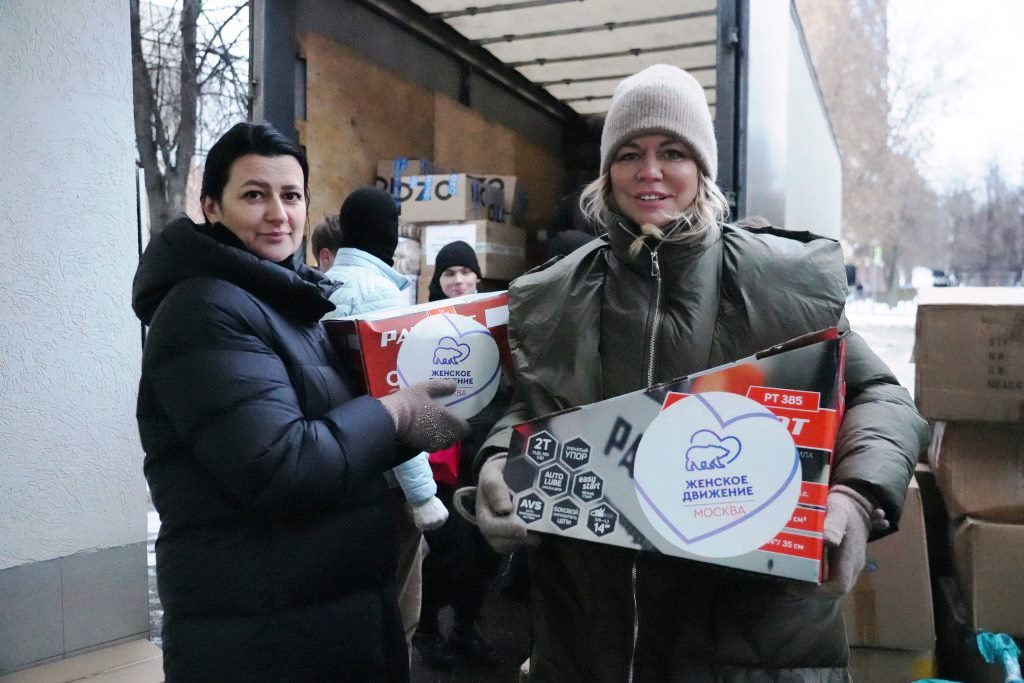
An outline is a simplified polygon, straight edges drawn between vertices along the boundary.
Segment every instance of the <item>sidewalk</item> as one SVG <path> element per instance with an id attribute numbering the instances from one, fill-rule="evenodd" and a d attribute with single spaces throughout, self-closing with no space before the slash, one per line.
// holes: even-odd
<path id="1" fill-rule="evenodd" d="M 67 683 L 86 680 L 90 683 L 160 683 L 164 681 L 161 650 L 147 640 L 135 640 L 108 647 L 0 677 L 0 683 Z"/>

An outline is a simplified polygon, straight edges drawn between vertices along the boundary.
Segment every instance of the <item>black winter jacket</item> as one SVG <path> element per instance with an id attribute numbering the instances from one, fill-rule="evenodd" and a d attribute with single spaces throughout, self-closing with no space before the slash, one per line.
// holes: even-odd
<path id="1" fill-rule="evenodd" d="M 378 400 L 358 395 L 350 378 L 339 367 L 318 322 L 333 307 L 327 297 L 333 285 L 295 258 L 281 265 L 256 257 L 223 226 L 198 226 L 183 218 L 167 226 L 146 249 L 133 282 L 133 309 L 149 329 L 144 351 L 137 415 L 145 456 L 144 470 L 161 523 L 156 549 L 158 588 L 164 611 L 164 664 L 167 681 L 391 681 L 408 679 L 408 659 L 394 592 L 394 539 L 383 472 L 397 464 L 393 422 Z"/>

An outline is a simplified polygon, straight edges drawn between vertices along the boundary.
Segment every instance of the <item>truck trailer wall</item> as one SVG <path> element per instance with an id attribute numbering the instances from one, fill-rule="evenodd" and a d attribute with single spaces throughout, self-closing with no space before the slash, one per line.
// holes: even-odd
<path id="1" fill-rule="evenodd" d="M 804 37 L 796 13 L 791 11 L 788 41 L 789 65 L 789 105 L 786 170 L 785 226 L 791 229 L 807 230 L 836 239 L 840 236 L 842 197 L 842 172 L 840 156 Z"/>
<path id="2" fill-rule="evenodd" d="M 798 19 L 791 0 L 760 0 L 749 3 L 748 37 L 746 58 L 747 88 L 744 195 L 744 214 L 765 216 L 775 225 L 796 230 L 806 230 L 837 239 L 840 232 L 842 180 L 839 153 Z"/>
<path id="3" fill-rule="evenodd" d="M 310 220 L 314 224 L 337 211 L 343 198 L 354 189 L 374 182 L 377 161 L 401 156 L 430 158 L 446 171 L 517 175 L 530 197 L 527 224 L 544 225 L 553 214 L 564 185 L 565 165 L 560 157 L 543 146 L 440 93 L 375 64 L 347 46 L 317 33 L 302 33 L 298 39 L 306 71 L 306 120 L 296 121 L 301 143 L 306 146 L 311 168 Z"/>
<path id="4" fill-rule="evenodd" d="M 336 213 L 343 198 L 354 189 L 374 182 L 377 161 L 401 156 L 429 158 L 446 171 L 514 175 L 530 197 L 525 227 L 543 227 L 548 223 L 565 188 L 564 123 L 464 64 L 445 50 L 355 0 L 301 0 L 294 3 L 277 0 L 259 0 L 255 6 L 256 25 L 254 43 L 257 48 L 275 35 L 280 15 L 293 31 L 294 49 L 256 49 L 253 68 L 257 82 L 255 118 L 271 120 L 286 130 L 292 120 L 300 142 L 307 148 L 311 166 L 310 230 L 327 215 Z M 294 111 L 294 117 L 270 118 L 273 112 Z M 293 61 L 292 72 L 282 68 Z"/>

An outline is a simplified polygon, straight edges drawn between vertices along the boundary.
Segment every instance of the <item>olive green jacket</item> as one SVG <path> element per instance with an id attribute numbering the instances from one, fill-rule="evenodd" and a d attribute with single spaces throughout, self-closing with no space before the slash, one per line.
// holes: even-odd
<path id="1" fill-rule="evenodd" d="M 847 286 L 839 244 L 806 232 L 726 227 L 708 247 L 649 243 L 633 258 L 627 251 L 636 229 L 620 222 L 604 238 L 518 278 L 510 288 L 509 338 L 517 374 L 514 402 L 481 449 L 477 462 L 507 450 L 512 426 L 541 415 L 601 400 L 732 361 L 809 332 L 833 326 L 848 327 L 843 314 Z M 547 535 L 531 556 L 534 644 L 531 660 L 531 682 L 616 681 L 845 681 L 848 650 L 841 612 L 836 599 L 796 597 L 781 583 L 715 569 L 694 562 Z M 836 448 L 831 480 L 860 490 L 884 509 L 895 530 L 916 458 L 927 442 L 927 428 L 906 391 L 858 334 L 848 334 L 845 377 L 847 409 Z"/>

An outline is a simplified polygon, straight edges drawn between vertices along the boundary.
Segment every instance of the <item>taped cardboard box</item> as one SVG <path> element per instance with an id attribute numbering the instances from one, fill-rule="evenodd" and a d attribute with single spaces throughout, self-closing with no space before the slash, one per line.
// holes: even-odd
<path id="1" fill-rule="evenodd" d="M 932 650 L 912 651 L 877 648 L 851 647 L 849 671 L 852 679 L 855 683 L 906 683 L 935 677 L 937 671 L 935 655 Z"/>
<path id="2" fill-rule="evenodd" d="M 420 176 L 437 174 L 442 171 L 431 160 L 414 158 L 401 157 L 396 159 L 390 159 L 378 161 L 374 182 L 375 186 L 397 197 L 400 183 L 396 183 L 395 178 L 400 180 L 402 176 L 411 175 Z"/>
<path id="3" fill-rule="evenodd" d="M 423 226 L 420 238 L 423 251 L 423 267 L 433 267 L 438 253 L 446 245 L 455 241 L 464 241 L 472 247 L 477 255 L 483 278 L 510 281 L 526 270 L 526 231 L 519 227 L 482 220 L 448 224 Z"/>
<path id="4" fill-rule="evenodd" d="M 505 212 L 508 218 L 505 222 L 510 222 L 516 225 L 522 225 L 525 220 L 528 208 L 528 195 L 516 175 L 469 174 L 485 184 L 499 189 L 503 192 Z"/>
<path id="5" fill-rule="evenodd" d="M 514 494 L 514 512 L 534 531 L 670 555 L 740 570 L 815 583 L 822 579 L 822 537 L 832 452 L 843 408 L 841 385 L 844 341 L 834 328 L 796 339 L 743 360 L 643 390 L 532 420 L 514 428 L 504 476 Z"/>
<path id="6" fill-rule="evenodd" d="M 397 189 L 402 221 L 415 223 L 457 221 L 465 221 L 481 219 L 497 222 L 505 222 L 504 192 L 499 188 L 484 184 L 478 179 L 462 174 L 403 176 Z"/>
<path id="7" fill-rule="evenodd" d="M 953 539 L 953 561 L 958 587 L 966 608 L 969 625 L 975 629 L 1007 634 L 1019 638 L 1024 636 L 1024 526 L 981 521 L 967 516 L 957 525 Z"/>
<path id="8" fill-rule="evenodd" d="M 1024 524 L 1024 426 L 977 423 L 936 421 L 933 426 L 928 458 L 949 513 L 953 517 L 969 516 L 980 520 L 1019 524 Z"/>
<path id="9" fill-rule="evenodd" d="M 917 314 L 915 352 L 915 398 L 920 412 L 928 419 L 978 421 L 1015 423 L 1024 421 L 1024 288 L 1006 288 L 988 287 L 967 288 L 953 287 L 922 291 Z"/>
<path id="10" fill-rule="evenodd" d="M 368 394 L 376 397 L 385 396 L 411 384 L 433 377 L 455 378 L 461 386 L 454 399 L 462 399 L 475 388 L 464 389 L 463 375 L 476 383 L 468 367 L 478 361 L 482 353 L 494 353 L 496 360 L 483 379 L 497 387 L 497 362 L 510 373 L 513 367 L 508 351 L 507 323 L 508 319 L 507 293 L 503 291 L 478 294 L 347 318 L 324 321 L 325 331 L 335 350 L 350 366 Z M 412 349 L 407 342 L 420 323 L 438 325 L 443 331 L 444 344 L 440 343 L 442 334 L 435 335 L 435 343 L 422 349 Z M 495 349 L 482 347 L 493 343 Z M 411 354 L 408 363 L 403 356 Z"/>
<path id="11" fill-rule="evenodd" d="M 934 650 L 935 633 L 931 587 L 920 490 L 916 480 L 912 480 L 906 498 L 898 532 L 867 545 L 866 565 L 853 589 L 841 602 L 850 646 L 904 650 Z"/>

